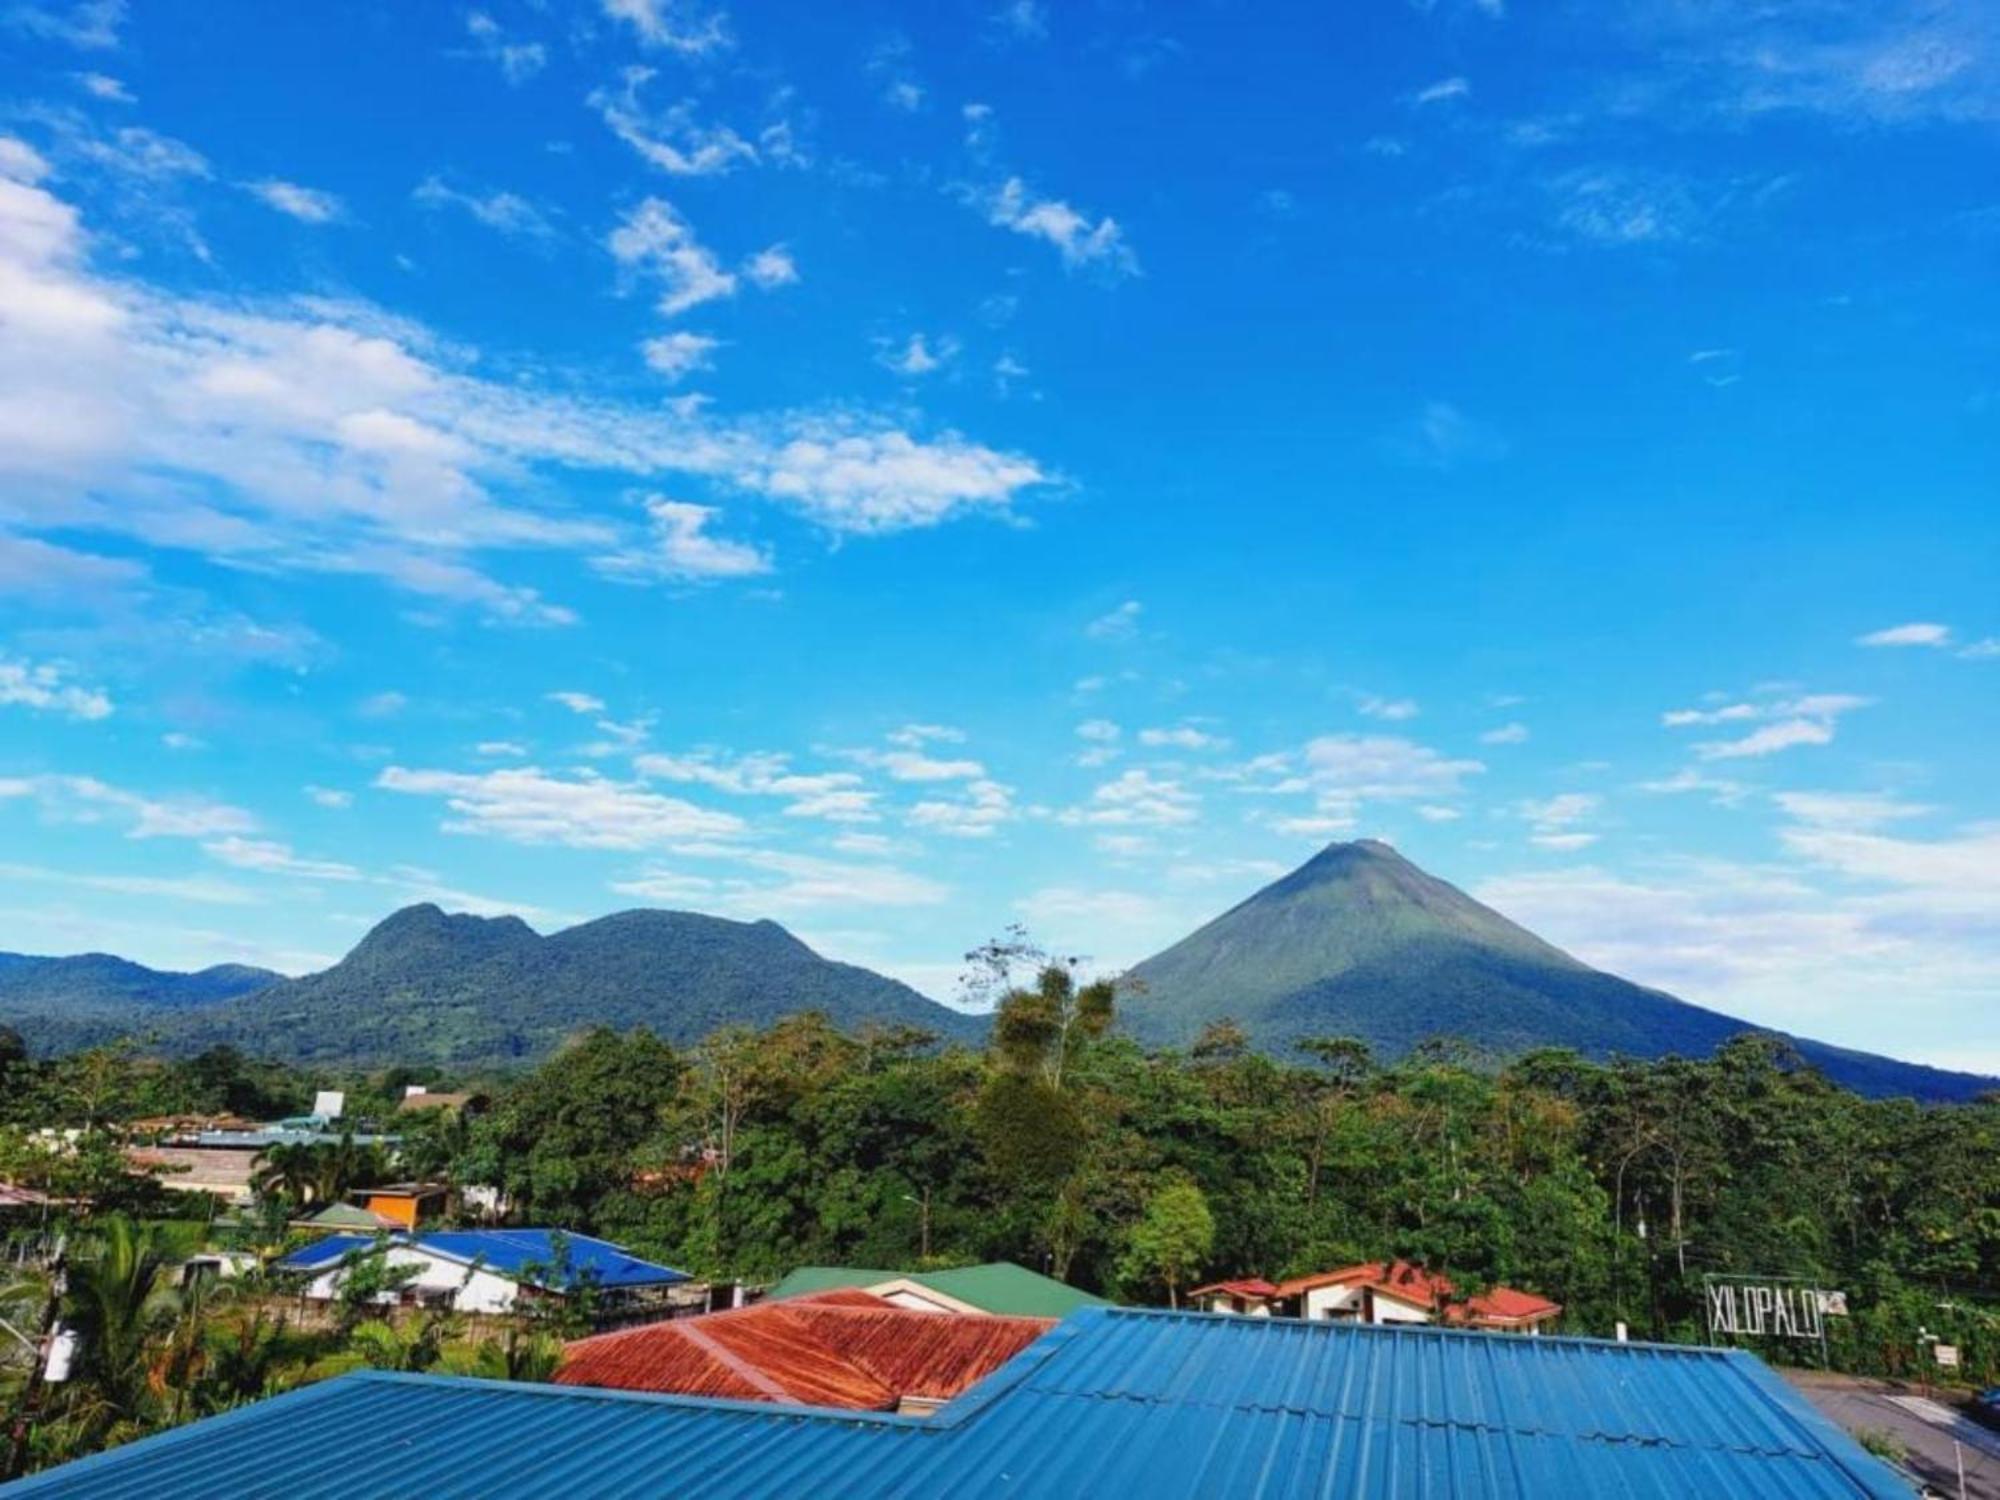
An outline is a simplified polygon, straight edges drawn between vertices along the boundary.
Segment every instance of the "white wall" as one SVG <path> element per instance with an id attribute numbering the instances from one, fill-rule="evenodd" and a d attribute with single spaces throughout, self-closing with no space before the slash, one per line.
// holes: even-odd
<path id="1" fill-rule="evenodd" d="M 502 1313 L 511 1311 L 520 1290 L 516 1283 L 485 1269 L 478 1269 L 428 1253 L 415 1247 L 396 1245 L 384 1252 L 390 1267 L 414 1267 L 417 1273 L 406 1285 L 413 1290 L 450 1294 L 450 1305 L 454 1311 L 474 1313 Z M 333 1268 L 314 1277 L 304 1293 L 311 1300 L 332 1300 L 337 1297 L 346 1273 L 344 1268 Z M 374 1299 L 380 1305 L 392 1305 L 399 1299 L 396 1292 L 384 1292 Z"/>

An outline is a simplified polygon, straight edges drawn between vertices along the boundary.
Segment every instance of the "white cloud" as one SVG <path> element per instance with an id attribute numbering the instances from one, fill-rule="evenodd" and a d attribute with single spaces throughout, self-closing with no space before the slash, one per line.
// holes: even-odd
<path id="1" fill-rule="evenodd" d="M 1697 758 L 1707 761 L 1763 757 L 1796 747 L 1832 743 L 1840 716 L 1868 705 L 1871 700 L 1857 695 L 1824 693 L 1797 695 L 1768 693 L 1753 700 L 1731 701 L 1714 708 L 1671 710 L 1662 716 L 1662 724 L 1671 728 L 1757 722 L 1761 726 L 1736 739 L 1698 742 L 1693 748 Z"/>
<path id="2" fill-rule="evenodd" d="M 355 867 L 339 862 L 308 859 L 297 857 L 288 845 L 279 842 L 231 836 L 203 844 L 204 851 L 225 864 L 262 873 L 315 880 L 354 881 L 363 877 Z"/>
<path id="3" fill-rule="evenodd" d="M 588 716 L 602 714 L 606 707 L 604 700 L 591 694 L 570 690 L 549 692 L 544 695 L 547 701 L 555 703 L 579 715 Z"/>
<path id="4" fill-rule="evenodd" d="M 836 531 L 865 534 L 931 526 L 972 510 L 1005 515 L 1019 491 L 1051 482 L 1034 461 L 972 444 L 950 432 L 923 444 L 898 431 L 856 432 L 807 423 L 797 436 L 747 457 L 738 481 L 775 498 L 796 502 L 809 515 Z"/>
<path id="5" fill-rule="evenodd" d="M 1526 726 L 1518 722 L 1511 722 L 1479 734 L 1480 743 L 1490 745 L 1508 745 L 1524 743 L 1530 738 L 1530 732 Z"/>
<path id="6" fill-rule="evenodd" d="M 908 723 L 884 736 L 889 742 L 909 748 L 917 748 L 930 743 L 963 743 L 967 737 L 965 731 L 954 726 L 928 723 Z"/>
<path id="7" fill-rule="evenodd" d="M 1740 805 L 1749 795 L 1751 789 L 1743 783 L 1702 773 L 1692 768 L 1684 768 L 1669 777 L 1641 782 L 1638 789 L 1654 794 L 1673 795 L 1692 793 L 1706 793 L 1717 806 L 1732 807 Z"/>
<path id="8" fill-rule="evenodd" d="M 0 801 L 31 800 L 48 821 L 71 824 L 117 824 L 129 838 L 210 838 L 255 832 L 256 824 L 250 813 L 234 806 L 192 796 L 155 798 L 121 789 L 90 776 L 46 774 L 23 777 L 0 778 Z"/>
<path id="9" fill-rule="evenodd" d="M 1200 799 L 1176 779 L 1159 776 L 1143 768 L 1133 768 L 1098 786 L 1086 804 L 1064 810 L 1057 816 L 1064 824 L 1084 826 L 1183 826 L 1197 821 Z"/>
<path id="10" fill-rule="evenodd" d="M 1106 215 L 1094 223 L 1063 200 L 1034 197 L 1020 177 L 1012 177 L 995 190 L 975 198 L 992 224 L 1055 246 L 1066 268 L 1095 267 L 1116 275 L 1138 274 L 1138 263 L 1118 224 Z"/>
<path id="11" fill-rule="evenodd" d="M 1387 699 L 1373 695 L 1364 695 L 1357 706 L 1363 716 L 1394 722 L 1406 721 L 1418 717 L 1420 710 L 1419 706 L 1413 699 Z"/>
<path id="12" fill-rule="evenodd" d="M 1084 634 L 1090 639 L 1112 641 L 1127 641 L 1136 637 L 1144 607 L 1138 600 L 1127 600 L 1105 614 L 1090 621 L 1084 628 Z"/>
<path id="13" fill-rule="evenodd" d="M 1961 658 L 1971 660 L 1983 660 L 2000 659 L 2000 637 L 1988 637 L 1968 644 L 1957 653 Z"/>
<path id="14" fill-rule="evenodd" d="M 0 139 L 0 478 L 0 578 L 50 595 L 139 584 L 145 572 L 132 562 L 68 550 L 68 537 L 106 533 L 256 571 L 356 574 L 510 622 L 563 625 L 575 616 L 531 589 L 490 575 L 488 556 L 537 548 L 589 558 L 619 548 L 626 518 L 593 514 L 558 477 L 580 469 L 653 481 L 679 474 L 793 505 L 835 532 L 870 533 L 933 525 L 971 510 L 1004 515 L 1024 490 L 1050 481 L 1033 460 L 982 446 L 950 431 L 928 439 L 843 408 L 715 420 L 693 405 L 630 404 L 589 395 L 560 371 L 546 382 L 471 373 L 480 359 L 379 308 L 318 297 L 262 302 L 192 298 L 93 273 L 77 212 L 38 184 L 48 168 L 31 149 Z M 667 281 L 669 302 L 709 294 L 722 273 L 665 208 L 636 213 L 618 243 L 635 262 Z M 62 548 L 20 533 L 62 532 Z"/>
<path id="15" fill-rule="evenodd" d="M 687 754 L 651 753 L 637 757 L 634 764 L 639 773 L 655 780 L 701 785 L 735 796 L 763 796 L 785 799 L 784 815 L 846 824 L 879 821 L 878 794 L 866 788 L 861 776 L 850 772 L 799 772 L 791 769 L 789 756 L 773 752 L 754 752 L 732 757 L 709 749 Z"/>
<path id="16" fill-rule="evenodd" d="M 486 835 L 521 844 L 635 850 L 665 846 L 684 839 L 726 838 L 743 831 L 740 818 L 585 771 L 564 777 L 531 766 L 467 773 L 390 766 L 379 775 L 375 784 L 383 790 L 444 799 L 450 815 L 441 825 L 445 832 Z"/>
<path id="17" fill-rule="evenodd" d="M 523 43 L 509 41 L 502 27 L 487 13 L 473 10 L 466 17 L 467 30 L 480 54 L 495 65 L 509 84 L 518 86 L 542 71 L 547 61 L 546 48 L 539 42 Z"/>
<path id="18" fill-rule="evenodd" d="M 928 832 L 959 838 L 984 838 L 1016 816 L 1012 789 L 1001 783 L 983 777 L 969 782 L 962 797 L 955 799 L 932 798 L 917 802 L 907 811 L 906 820 L 910 826 Z"/>
<path id="19" fill-rule="evenodd" d="M 1305 774 L 1322 796 L 1357 803 L 1368 801 L 1434 799 L 1458 794 L 1466 778 L 1484 772 L 1485 766 L 1475 759 L 1447 757 L 1427 746 L 1396 736 L 1335 734 L 1312 740 L 1305 749 Z"/>
<path id="20" fill-rule="evenodd" d="M 663 110 L 648 110 L 639 95 L 655 74 L 651 68 L 626 68 L 621 90 L 599 89 L 590 94 L 588 102 L 600 115 L 609 129 L 652 167 L 675 176 L 708 176 L 726 173 L 740 163 L 756 163 L 758 150 L 730 127 L 698 121 L 693 100 L 683 100 Z"/>
<path id="21" fill-rule="evenodd" d="M 1589 245 L 1613 247 L 1681 242 L 1695 237 L 1706 213 L 1687 183 L 1667 174 L 1583 168 L 1556 176 L 1544 184 L 1557 229 Z"/>
<path id="22" fill-rule="evenodd" d="M 303 790 L 307 798 L 322 808 L 333 809 L 343 809 L 349 807 L 353 802 L 352 792 L 315 785 L 308 785 Z"/>
<path id="23" fill-rule="evenodd" d="M 704 56 L 729 47 L 733 42 L 725 13 L 691 0 L 600 0 L 605 16 L 631 27 L 644 47 L 664 49 L 692 57 Z"/>
<path id="24" fill-rule="evenodd" d="M 642 346 L 643 355 L 649 367 L 671 381 L 678 381 L 694 371 L 712 368 L 711 354 L 722 345 L 720 339 L 687 331 L 675 331 L 647 340 Z"/>
<path id="25" fill-rule="evenodd" d="M 1858 637 L 1856 644 L 1866 647 L 1921 647 L 1942 648 L 1951 644 L 1952 632 L 1947 625 L 1928 622 L 1912 622 L 1878 630 Z"/>
<path id="26" fill-rule="evenodd" d="M 557 232 L 548 217 L 530 201 L 512 192 L 499 190 L 484 192 L 462 190 L 451 186 L 438 176 L 432 174 L 412 192 L 413 201 L 427 209 L 455 208 L 467 214 L 481 225 L 506 235 L 537 240 L 552 240 Z"/>
<path id="27" fill-rule="evenodd" d="M 126 0 L 15 0 L 0 12 L 0 23 L 37 37 L 88 50 L 107 50 L 119 46 L 118 31 L 126 16 Z"/>
<path id="28" fill-rule="evenodd" d="M 113 712 L 112 702 L 104 690 L 80 685 L 68 680 L 65 669 L 53 663 L 34 663 L 0 658 L 0 706 L 21 706 L 40 711 L 54 712 L 73 719 L 92 721 L 108 718 Z"/>
<path id="29" fill-rule="evenodd" d="M 798 283 L 801 278 L 795 261 L 787 246 L 777 243 L 751 255 L 743 264 L 743 274 L 757 287 L 767 290 Z"/>
<path id="30" fill-rule="evenodd" d="M 264 179 L 246 185 L 247 190 L 274 210 L 306 223 L 318 225 L 330 223 L 342 217 L 345 211 L 341 200 L 334 194 L 278 179 Z"/>
<path id="31" fill-rule="evenodd" d="M 1151 727 L 1140 730 L 1137 737 L 1140 744 L 1150 747 L 1165 747 L 1192 750 L 1202 750 L 1226 747 L 1229 742 L 1225 739 L 1194 726 L 1184 724 L 1172 727 Z"/>
<path id="32" fill-rule="evenodd" d="M 1438 823 L 1457 821 L 1462 817 L 1461 811 L 1453 807 L 1442 805 L 1425 804 L 1416 808 L 1417 815 L 1427 822 Z"/>
<path id="33" fill-rule="evenodd" d="M 1530 842 L 1537 847 L 1560 852 L 1572 852 L 1596 843 L 1600 835 L 1575 826 L 1595 819 L 1603 800 L 1597 794 L 1563 793 L 1546 799 L 1526 801 L 1518 805 L 1516 814 L 1531 824 Z"/>
<path id="34" fill-rule="evenodd" d="M 62 886 L 127 895 L 221 905 L 249 905 L 258 902 L 256 893 L 229 882 L 201 877 L 157 877 L 68 871 L 15 863 L 0 863 L 0 880 L 16 881 L 40 887 Z"/>
<path id="35" fill-rule="evenodd" d="M 708 530 L 720 513 L 716 508 L 652 495 L 642 502 L 652 524 L 651 542 L 644 548 L 597 558 L 597 567 L 610 576 L 626 578 L 661 577 L 685 581 L 759 576 L 773 570 L 770 556 L 754 545 L 715 536 Z"/>
<path id="36" fill-rule="evenodd" d="M 527 746 L 516 741 L 502 740 L 488 740 L 478 742 L 474 747 L 474 753 L 484 757 L 505 758 L 525 758 L 529 752 Z"/>
<path id="37" fill-rule="evenodd" d="M 965 758 L 944 760 L 913 749 L 898 749 L 884 752 L 868 750 L 849 752 L 861 763 L 883 770 L 895 781 L 913 783 L 928 783 L 979 778 L 985 776 L 985 767 L 978 761 Z"/>
<path id="38" fill-rule="evenodd" d="M 1932 807 L 1877 793 L 1793 792 L 1776 792 L 1773 800 L 1797 822 L 1814 827 L 1859 830 L 1875 829 L 1887 823 L 1924 816 L 1935 811 Z"/>
<path id="39" fill-rule="evenodd" d="M 1078 737 L 1090 741 L 1101 743 L 1114 742 L 1120 738 L 1121 732 L 1120 726 L 1107 719 L 1097 718 L 1085 721 L 1077 726 L 1075 732 Z"/>
<path id="40" fill-rule="evenodd" d="M 612 884 L 612 890 L 646 900 L 690 904 L 757 917 L 830 907 L 881 908 L 923 907 L 942 903 L 950 891 L 937 881 L 888 864 L 839 860 L 776 850 L 695 845 L 677 849 L 678 865 L 654 864 L 638 875 Z M 718 862 L 754 872 L 746 877 L 693 873 L 688 864 L 708 866 Z"/>
<path id="41" fill-rule="evenodd" d="M 948 336 L 939 339 L 934 346 L 927 341 L 925 335 L 919 332 L 911 334 L 907 342 L 899 346 L 884 349 L 878 356 L 878 361 L 892 371 L 913 378 L 933 373 L 951 362 L 959 352 L 958 342 Z"/>
<path id="42" fill-rule="evenodd" d="M 129 104 L 136 103 L 136 99 L 121 80 L 101 73 L 85 71 L 74 75 L 79 85 L 95 98 L 107 102 Z"/>
<path id="43" fill-rule="evenodd" d="M 1464 76 L 1452 76 L 1438 81 L 1419 90 L 1412 97 L 1412 101 L 1419 106 L 1462 99 L 1471 95 L 1471 84 Z"/>
<path id="44" fill-rule="evenodd" d="M 698 242 L 692 228 L 672 205 L 661 199 L 648 197 L 628 213 L 608 240 L 608 247 L 620 264 L 645 270 L 664 286 L 658 308 L 670 317 L 709 300 L 732 297 L 738 285 L 734 274 L 722 269 L 713 253 Z"/>
<path id="45" fill-rule="evenodd" d="M 1049 28 L 1048 11 L 1042 0 L 1010 0 L 994 13 L 993 23 L 1005 35 L 1015 40 L 1036 41 L 1047 38 Z"/>

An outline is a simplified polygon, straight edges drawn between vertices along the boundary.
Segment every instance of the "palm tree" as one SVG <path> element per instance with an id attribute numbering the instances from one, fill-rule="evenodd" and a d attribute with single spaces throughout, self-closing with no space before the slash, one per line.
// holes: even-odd
<path id="1" fill-rule="evenodd" d="M 311 1144 L 301 1143 L 279 1143 L 266 1149 L 259 1157 L 251 1184 L 260 1194 L 280 1196 L 302 1205 L 313 1201 L 319 1170 L 318 1152 Z"/>
<path id="2" fill-rule="evenodd" d="M 82 1423 L 102 1431 L 142 1421 L 148 1401 L 151 1359 L 148 1345 L 161 1320 L 160 1277 L 168 1261 L 154 1225 L 137 1225 L 120 1214 L 102 1220 L 94 1258 L 79 1258 L 71 1267 L 64 1303 L 65 1320 L 79 1337 L 81 1354 L 65 1400 Z"/>

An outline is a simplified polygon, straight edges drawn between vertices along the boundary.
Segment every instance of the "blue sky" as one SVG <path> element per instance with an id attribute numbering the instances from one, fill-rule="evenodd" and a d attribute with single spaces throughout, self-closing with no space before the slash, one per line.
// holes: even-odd
<path id="1" fill-rule="evenodd" d="M 950 996 L 961 952 L 1012 920 L 1107 967 L 1138 960 L 1333 839 L 1377 835 L 1593 962 L 1762 1022 L 1928 1061 L 2000 1070 L 2000 524 L 1995 517 L 2000 20 L 1975 3 L 1404 4 L 732 4 L 638 0 L 337 7 L 0 0 L 0 948 L 316 968 L 405 901 L 525 914 L 543 930 L 638 903 L 779 918 L 822 948 Z"/>

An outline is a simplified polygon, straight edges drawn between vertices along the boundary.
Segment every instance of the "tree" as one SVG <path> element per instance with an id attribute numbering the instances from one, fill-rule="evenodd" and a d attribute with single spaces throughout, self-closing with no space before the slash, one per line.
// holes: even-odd
<path id="1" fill-rule="evenodd" d="M 1216 1226 L 1206 1198 L 1192 1181 L 1181 1180 L 1162 1187 L 1148 1199 L 1143 1216 L 1131 1229 L 1125 1265 L 1126 1279 L 1139 1284 L 1164 1285 L 1171 1307 L 1177 1307 L 1180 1290 L 1198 1273 L 1212 1251 Z"/>
<path id="2" fill-rule="evenodd" d="M 162 1324 L 159 1298 L 166 1255 L 157 1229 L 115 1214 L 102 1220 L 93 1238 L 72 1263 L 64 1304 L 64 1322 L 77 1334 L 80 1346 L 75 1373 L 65 1392 L 66 1409 L 85 1429 L 102 1434 L 138 1427 L 146 1415 L 151 1364 L 149 1340 Z"/>

